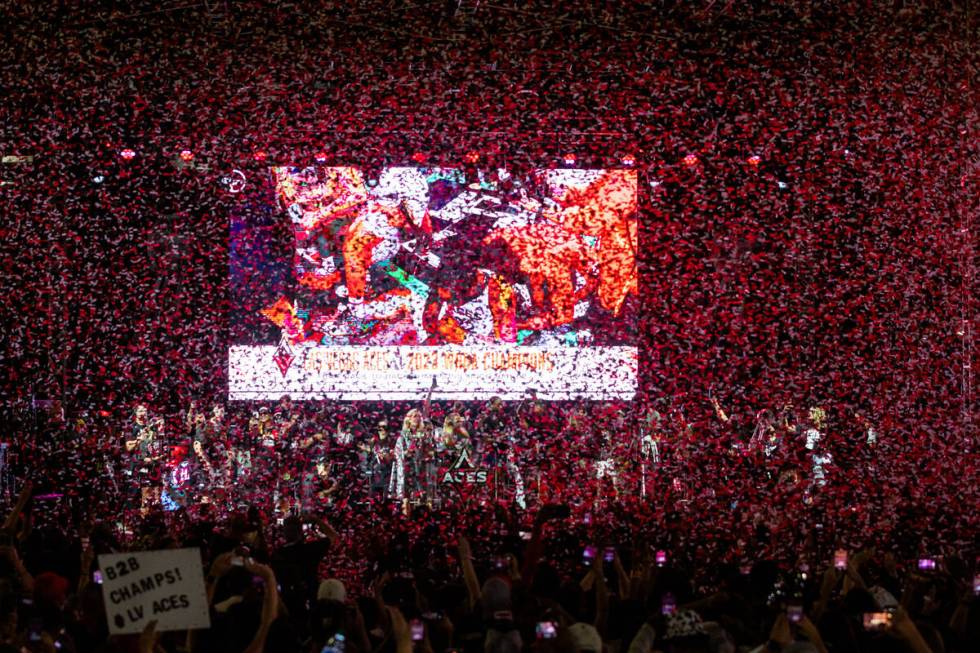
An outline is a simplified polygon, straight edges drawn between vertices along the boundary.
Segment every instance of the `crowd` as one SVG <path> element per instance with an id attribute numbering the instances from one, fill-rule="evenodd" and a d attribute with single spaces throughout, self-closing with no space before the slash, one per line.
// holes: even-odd
<path id="1" fill-rule="evenodd" d="M 98 586 L 91 585 L 93 553 L 202 546 L 212 594 L 212 629 L 162 635 L 164 650 L 370 650 L 404 646 L 432 650 L 518 650 L 524 647 L 576 650 L 750 650 L 773 639 L 773 650 L 969 650 L 976 628 L 975 487 L 962 486 L 962 504 L 936 508 L 927 516 L 888 487 L 888 479 L 902 472 L 900 450 L 887 430 L 856 418 L 848 425 L 831 423 L 823 408 L 783 406 L 742 425 L 714 399 L 716 433 L 709 438 L 666 401 L 640 415 L 635 404 L 564 404 L 529 400 L 521 404 L 405 404 L 295 403 L 286 397 L 273 404 L 196 405 L 160 418 L 141 404 L 124 417 L 51 415 L 33 446 L 12 460 L 27 484 L 8 524 L 11 595 L 21 596 L 37 576 L 56 586 L 60 608 L 44 619 L 44 637 L 77 650 L 98 650 L 106 633 Z M 418 431 L 441 457 L 397 460 L 395 450 Z M 465 450 L 467 468 L 490 470 L 486 482 L 441 477 Z M 21 611 L 16 640 L 36 621 L 37 590 Z M 103 650 L 139 646 L 137 638 L 113 637 Z M 425 468 L 429 461 L 438 468 L 431 482 Z"/>
<path id="2" fill-rule="evenodd" d="M 969 3 L 868 2 L 632 3 L 392 2 L 140 2 L 6 3 L 0 54 L 1 116 L 0 223 L 0 393 L 5 440 L 0 489 L 11 508 L 0 545 L 0 635 L 7 650 L 381 651 L 654 650 L 966 651 L 975 648 L 978 476 L 971 367 L 977 298 L 973 285 L 977 125 L 975 11 Z M 349 165 L 429 164 L 535 168 L 571 153 L 582 167 L 616 167 L 631 158 L 640 173 L 641 391 L 632 404 L 561 403 L 504 405 L 505 425 L 487 426 L 489 407 L 393 403 L 224 405 L 229 344 L 237 335 L 228 318 L 228 215 L 252 200 L 220 186 L 218 177 L 237 167 L 250 185 L 271 163 L 324 158 Z M 213 607 L 210 630 L 108 638 L 95 553 L 200 546 Z M 432 459 L 395 451 L 407 432 L 425 433 Z M 439 482 L 464 453 L 471 474 Z"/>
<path id="3" fill-rule="evenodd" d="M 558 651 L 972 651 L 980 632 L 975 542 L 939 549 L 932 556 L 911 556 L 902 538 L 858 537 L 827 520 L 825 532 L 810 531 L 804 545 L 779 546 L 793 537 L 762 520 L 736 542 L 687 531 L 685 508 L 671 505 L 662 521 L 645 518 L 641 506 L 544 504 L 522 512 L 492 501 L 414 508 L 408 516 L 395 507 L 323 505 L 312 511 L 282 514 L 235 502 L 204 504 L 194 510 L 160 511 L 158 506 L 138 517 L 100 513 L 96 502 L 83 503 L 90 513 L 77 521 L 51 510 L 50 500 L 28 482 L 4 524 L 0 586 L 3 650 L 20 651 L 485 651 L 551 650 Z M 150 624 L 141 636 L 109 636 L 96 554 L 199 546 L 206 572 L 211 628 L 156 634 Z M 807 518 L 796 514 L 795 524 L 803 528 Z M 662 494 L 649 507 L 670 500 Z"/>

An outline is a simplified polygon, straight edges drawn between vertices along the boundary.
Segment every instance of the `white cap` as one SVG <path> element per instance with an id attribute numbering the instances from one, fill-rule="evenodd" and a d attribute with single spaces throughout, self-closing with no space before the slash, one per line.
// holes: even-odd
<path id="1" fill-rule="evenodd" d="M 342 603 L 346 601 L 346 590 L 344 585 L 339 579 L 328 579 L 321 582 L 318 589 L 317 596 L 317 601 L 333 601 Z"/>
<path id="2" fill-rule="evenodd" d="M 577 651 L 588 651 L 598 653 L 602 652 L 603 646 L 602 640 L 597 630 L 593 625 L 581 622 L 577 622 L 569 627 L 569 633 L 573 641 Z"/>

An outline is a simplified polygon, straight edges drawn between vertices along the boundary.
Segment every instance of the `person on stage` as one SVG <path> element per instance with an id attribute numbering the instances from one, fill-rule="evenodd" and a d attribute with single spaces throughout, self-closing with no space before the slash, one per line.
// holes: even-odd
<path id="1" fill-rule="evenodd" d="M 212 464 L 212 473 L 211 484 L 220 489 L 226 488 L 231 479 L 234 458 L 227 434 L 227 425 L 225 419 L 224 406 L 215 403 L 212 408 L 212 412 L 205 425 L 206 445 L 205 449 Z"/>
<path id="2" fill-rule="evenodd" d="M 447 451 L 459 453 L 465 448 L 468 453 L 472 453 L 472 443 L 470 438 L 470 434 L 466 426 L 466 419 L 463 413 L 463 407 L 459 402 L 455 402 L 444 419 L 442 430 L 442 436 L 445 447 Z"/>
<path id="3" fill-rule="evenodd" d="M 662 445 L 666 428 L 664 417 L 652 406 L 647 412 L 646 416 L 639 420 L 638 427 L 639 469 L 639 493 L 641 498 L 646 498 L 652 489 L 655 475 L 662 463 Z"/>
<path id="4" fill-rule="evenodd" d="M 514 499 L 521 508 L 527 507 L 523 479 L 518 462 L 518 425 L 506 410 L 502 400 L 498 395 L 490 399 L 487 408 L 478 420 L 478 431 L 481 437 L 481 453 L 487 466 L 493 471 L 495 495 L 500 496 L 505 477 L 509 477 L 514 487 Z"/>
<path id="5" fill-rule="evenodd" d="M 330 444 L 327 436 L 321 432 L 316 432 L 310 437 L 300 441 L 298 451 L 299 463 L 302 467 L 299 482 L 299 490 L 297 498 L 298 507 L 301 513 L 313 512 L 322 507 L 339 488 L 337 480 L 331 476 Z"/>
<path id="6" fill-rule="evenodd" d="M 366 477 L 370 502 L 382 502 L 389 496 L 390 486 L 393 481 L 392 469 L 394 457 L 394 440 L 389 433 L 389 425 L 387 420 L 382 420 L 368 442 L 357 445 L 362 454 L 364 473 Z"/>
<path id="7" fill-rule="evenodd" d="M 159 504 L 162 488 L 162 471 L 161 466 L 164 454 L 162 438 L 163 418 L 150 419 L 146 407 L 141 405 L 135 409 L 132 430 L 132 438 L 126 442 L 126 451 L 132 455 L 131 463 L 134 481 L 140 489 L 141 499 L 140 512 L 144 517 L 148 514 L 151 506 Z"/>
<path id="8" fill-rule="evenodd" d="M 207 450 L 208 446 L 207 419 L 203 412 L 194 412 L 195 407 L 192 403 L 187 415 L 187 422 L 189 426 L 189 435 L 191 454 L 187 459 L 191 477 L 188 484 L 192 495 L 197 496 L 206 495 L 209 491 L 214 473 L 212 462 Z"/>
<path id="9" fill-rule="evenodd" d="M 431 396 L 437 383 L 434 377 L 421 409 L 411 409 L 406 415 L 403 421 L 401 431 L 394 448 L 393 487 L 393 496 L 402 503 L 403 510 L 407 513 L 410 502 L 422 495 L 425 489 L 425 466 L 433 434 L 428 418 Z"/>
<path id="10" fill-rule="evenodd" d="M 822 408 L 816 406 L 809 408 L 808 417 L 811 426 L 804 432 L 805 446 L 811 461 L 811 486 L 822 487 L 826 485 L 826 466 L 832 463 L 832 456 L 821 443 L 824 438 L 822 431 L 825 427 L 826 413 Z"/>

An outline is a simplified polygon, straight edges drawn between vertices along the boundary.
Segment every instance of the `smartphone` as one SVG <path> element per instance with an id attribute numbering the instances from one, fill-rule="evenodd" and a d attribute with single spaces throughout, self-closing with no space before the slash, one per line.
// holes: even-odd
<path id="1" fill-rule="evenodd" d="M 592 516 L 591 512 L 586 512 L 583 516 L 582 523 L 585 525 L 591 525 L 592 521 Z"/>
<path id="2" fill-rule="evenodd" d="M 973 584 L 973 589 L 975 596 L 980 596 L 980 574 L 974 575 Z"/>
<path id="3" fill-rule="evenodd" d="M 341 633 L 338 632 L 328 639 L 320 653 L 344 653 L 345 649 L 345 636 Z"/>
<path id="4" fill-rule="evenodd" d="M 499 572 L 506 571 L 509 567 L 509 560 L 505 557 L 496 557 L 494 560 L 494 567 L 495 571 Z"/>
<path id="5" fill-rule="evenodd" d="M 871 631 L 877 631 L 884 630 L 890 627 L 892 622 L 892 613 L 888 612 L 863 613 L 863 624 L 865 629 Z"/>
<path id="6" fill-rule="evenodd" d="M 848 563 L 848 555 L 846 550 L 840 549 L 835 552 L 834 557 L 834 565 L 835 569 L 840 570 L 846 570 Z"/>
<path id="7" fill-rule="evenodd" d="M 799 623 L 803 616 L 803 609 L 801 605 L 789 605 L 787 608 L 787 619 L 792 623 Z"/>
<path id="8" fill-rule="evenodd" d="M 32 619 L 30 623 L 28 637 L 30 642 L 40 642 L 42 637 L 42 630 L 43 628 L 41 619 Z"/>
<path id="9" fill-rule="evenodd" d="M 923 558 L 918 560 L 918 569 L 924 571 L 931 571 L 936 569 L 936 563 L 934 559 Z"/>
<path id="10" fill-rule="evenodd" d="M 613 563 L 615 556 L 615 547 L 606 547 L 604 551 L 603 560 L 607 563 Z"/>
<path id="11" fill-rule="evenodd" d="M 422 641 L 424 638 L 424 626 L 422 621 L 418 619 L 413 619 L 410 623 L 411 640 L 415 642 Z"/>
<path id="12" fill-rule="evenodd" d="M 549 621 L 545 621 L 541 622 L 538 622 L 536 626 L 536 633 L 537 639 L 553 639 L 557 637 L 557 630 L 555 622 Z"/>
<path id="13" fill-rule="evenodd" d="M 92 575 L 92 579 L 95 584 L 101 585 L 103 582 L 103 578 L 100 570 L 95 570 Z"/>
<path id="14" fill-rule="evenodd" d="M 658 550 L 655 556 L 655 560 L 658 567 L 664 567 L 667 561 L 667 555 L 666 551 L 662 550 Z"/>
<path id="15" fill-rule="evenodd" d="M 596 551 L 596 547 L 590 545 L 585 547 L 583 551 L 583 562 L 590 565 L 595 558 L 597 553 Z"/>
<path id="16" fill-rule="evenodd" d="M 672 614 L 676 611 L 676 603 L 674 598 L 672 594 L 668 593 L 663 596 L 662 601 L 661 610 L 661 614 L 666 616 Z"/>

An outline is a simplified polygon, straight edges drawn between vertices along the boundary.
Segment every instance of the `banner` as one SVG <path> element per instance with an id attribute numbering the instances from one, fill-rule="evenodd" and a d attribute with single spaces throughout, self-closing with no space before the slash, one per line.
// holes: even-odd
<path id="1" fill-rule="evenodd" d="M 102 578 L 102 588 L 110 634 L 141 633 L 149 621 L 157 620 L 156 632 L 191 629 L 210 628 L 210 619 L 200 553 L 198 548 L 187 548 L 100 555 L 98 560 Z"/>
<path id="2" fill-rule="evenodd" d="M 231 400 L 275 400 L 285 394 L 296 400 L 329 399 L 364 400 L 415 400 L 427 392 L 434 377 L 437 383 L 433 399 L 487 399 L 496 395 L 507 401 L 525 398 L 529 389 L 534 389 L 539 399 L 556 400 L 583 398 L 602 400 L 633 398 L 637 385 L 637 347 L 546 348 L 497 346 L 447 347 L 436 348 L 413 346 L 348 346 L 330 347 L 309 345 L 290 348 L 288 367 L 282 364 L 282 350 L 272 346 L 233 346 L 230 351 L 229 396 Z"/>

